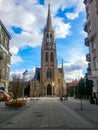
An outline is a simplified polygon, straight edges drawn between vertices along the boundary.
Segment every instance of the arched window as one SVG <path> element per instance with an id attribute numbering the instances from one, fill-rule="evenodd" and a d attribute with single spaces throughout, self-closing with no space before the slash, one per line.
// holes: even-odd
<path id="1" fill-rule="evenodd" d="M 46 52 L 45 59 L 45 61 L 48 61 L 48 52 Z"/>
<path id="2" fill-rule="evenodd" d="M 50 38 L 52 38 L 52 32 L 50 35 Z"/>
<path id="3" fill-rule="evenodd" d="M 52 78 L 52 71 L 50 71 L 49 74 L 50 78 Z"/>
<path id="4" fill-rule="evenodd" d="M 47 70 L 47 78 L 52 78 L 52 72 L 49 68 L 49 70 Z"/>
<path id="5" fill-rule="evenodd" d="M 48 32 L 46 37 L 49 38 L 49 35 Z"/>
<path id="6" fill-rule="evenodd" d="M 50 61 L 53 61 L 54 59 L 53 51 L 52 53 L 51 51 Z"/>

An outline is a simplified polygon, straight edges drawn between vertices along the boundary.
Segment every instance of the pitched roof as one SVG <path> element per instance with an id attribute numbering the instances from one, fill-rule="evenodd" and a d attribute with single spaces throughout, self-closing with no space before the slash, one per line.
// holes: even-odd
<path id="1" fill-rule="evenodd" d="M 33 80 L 40 80 L 40 72 L 41 68 L 36 68 L 35 74 Z"/>
<path id="2" fill-rule="evenodd" d="M 78 81 L 76 79 L 75 81 L 69 82 L 66 83 L 66 84 L 68 88 L 73 87 L 79 86 L 78 85 Z"/>
<path id="3" fill-rule="evenodd" d="M 59 72 L 62 73 L 63 72 L 62 68 L 58 68 Z"/>
<path id="4" fill-rule="evenodd" d="M 46 26 L 46 30 L 49 30 L 47 31 L 52 30 L 52 23 L 51 18 L 50 7 L 50 3 L 48 6 L 48 13 Z"/>
<path id="5" fill-rule="evenodd" d="M 5 31 L 9 38 L 10 39 L 11 39 L 11 35 L 10 34 L 5 27 L 2 21 L 0 19 L 0 24 Z"/>

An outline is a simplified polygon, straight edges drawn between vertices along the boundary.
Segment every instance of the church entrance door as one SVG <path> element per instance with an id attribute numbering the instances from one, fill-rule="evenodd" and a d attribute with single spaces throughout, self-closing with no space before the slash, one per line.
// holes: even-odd
<path id="1" fill-rule="evenodd" d="M 52 95 L 52 86 L 51 85 L 47 85 L 47 95 Z"/>

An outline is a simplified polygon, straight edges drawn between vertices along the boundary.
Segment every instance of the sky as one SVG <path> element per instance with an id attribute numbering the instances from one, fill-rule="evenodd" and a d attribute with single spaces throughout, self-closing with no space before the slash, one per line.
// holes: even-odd
<path id="1" fill-rule="evenodd" d="M 87 66 L 86 57 L 84 56 L 88 53 L 88 49 L 84 44 L 84 39 L 86 38 L 86 34 L 83 30 L 83 27 L 86 20 L 85 11 L 85 6 L 83 3 L 84 0 L 0 0 L 0 18 L 3 23 L 11 35 L 12 39 L 10 41 L 10 53 L 12 54 L 11 59 L 10 72 L 10 76 L 13 74 L 18 73 L 22 74 L 25 70 L 28 70 L 30 79 L 34 76 L 34 72 L 36 67 L 40 67 L 41 63 L 41 48 L 42 44 L 43 32 L 44 26 L 46 25 L 48 6 L 49 2 L 51 6 L 51 8 L 52 25 L 55 32 L 56 47 L 57 51 L 58 67 L 61 67 L 62 60 L 63 58 L 64 68 L 65 78 L 66 82 L 67 82 L 78 79 L 78 80 L 85 75 Z"/>

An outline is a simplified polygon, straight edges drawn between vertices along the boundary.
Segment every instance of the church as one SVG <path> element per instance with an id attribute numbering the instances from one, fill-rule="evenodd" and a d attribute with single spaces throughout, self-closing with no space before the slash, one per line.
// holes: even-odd
<path id="1" fill-rule="evenodd" d="M 30 88 L 30 97 L 39 96 L 56 96 L 65 95 L 66 88 L 66 84 L 64 80 L 64 75 L 63 60 L 62 63 L 61 68 L 58 68 L 57 63 L 57 58 L 56 47 L 56 43 L 55 39 L 54 32 L 52 25 L 51 15 L 50 8 L 50 3 L 48 6 L 48 12 L 46 24 L 44 28 L 42 43 L 41 52 L 41 66 L 40 68 L 36 68 L 34 77 L 31 81 Z"/>

